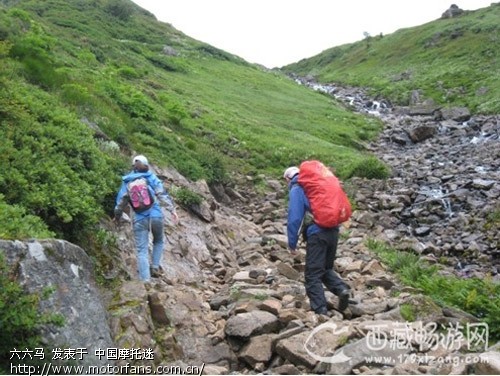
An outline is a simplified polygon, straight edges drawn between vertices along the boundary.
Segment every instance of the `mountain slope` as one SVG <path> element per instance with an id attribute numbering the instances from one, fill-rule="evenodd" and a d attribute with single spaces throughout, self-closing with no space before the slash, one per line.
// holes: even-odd
<path id="1" fill-rule="evenodd" d="M 227 182 L 233 172 L 257 175 L 262 172 L 279 176 L 284 167 L 312 157 L 321 159 L 335 167 L 340 175 L 345 177 L 368 156 L 360 152 L 360 144 L 376 135 L 381 126 L 379 121 L 354 114 L 337 105 L 331 98 L 298 85 L 281 73 L 269 71 L 185 35 L 127 0 L 54 0 L 41 2 L 29 0 L 0 0 L 0 85 L 1 127 L 0 160 L 5 167 L 0 173 L 0 204 L 3 208 L 0 222 L 13 223 L 12 229 L 2 233 L 3 238 L 45 235 L 43 223 L 58 236 L 73 240 L 98 220 L 104 209 L 110 212 L 120 175 L 127 170 L 132 151 L 147 154 L 155 164 L 172 166 L 192 180 L 204 178 L 211 184 Z M 21 230 L 26 218 L 37 225 Z"/>
<path id="2" fill-rule="evenodd" d="M 373 88 L 373 92 L 400 104 L 408 104 L 414 90 L 418 90 L 423 97 L 444 105 L 466 105 L 474 112 L 494 114 L 500 112 L 500 23 L 500 3 L 495 3 L 488 7 L 474 11 L 467 11 L 456 17 L 436 20 L 416 27 L 401 29 L 389 35 L 367 36 L 363 41 L 331 48 L 317 55 L 282 68 L 285 72 L 294 73 L 304 76 L 311 75 L 321 82 L 333 82 L 356 86 L 364 86 Z"/>

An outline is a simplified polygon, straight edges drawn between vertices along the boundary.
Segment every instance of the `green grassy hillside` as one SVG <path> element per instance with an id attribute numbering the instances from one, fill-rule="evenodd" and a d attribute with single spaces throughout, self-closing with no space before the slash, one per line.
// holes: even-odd
<path id="1" fill-rule="evenodd" d="M 390 35 L 369 36 L 361 41 L 332 48 L 313 57 L 284 67 L 283 71 L 315 76 L 319 82 L 333 82 L 373 88 L 373 92 L 400 104 L 408 104 L 412 90 L 420 90 L 424 98 L 431 98 L 437 103 L 445 105 L 466 105 L 474 112 L 494 114 L 500 113 L 500 3 L 494 3 L 490 6 L 474 11 L 468 11 L 455 18 L 449 19 L 439 19 L 416 27 L 401 29 Z"/>
<path id="2" fill-rule="evenodd" d="M 110 213 L 121 174 L 128 170 L 132 152 L 144 153 L 156 164 L 172 166 L 191 179 L 205 178 L 209 183 L 229 182 L 233 172 L 255 175 L 263 172 L 278 177 L 285 167 L 307 158 L 318 158 L 335 167 L 340 176 L 346 178 L 368 158 L 359 146 L 376 135 L 381 125 L 377 120 L 356 115 L 338 107 L 331 98 L 297 85 L 281 73 L 267 70 L 185 35 L 167 24 L 158 22 L 151 14 L 127 0 L 0 0 L 0 212 L 0 238 L 18 238 L 54 235 L 75 241 L 86 235 L 105 213 Z"/>
<path id="3" fill-rule="evenodd" d="M 72 240 L 84 237 L 106 213 L 111 213 L 120 176 L 128 169 L 132 152 L 144 153 L 156 164 L 174 167 L 190 179 L 206 179 L 210 184 L 229 183 L 234 173 L 255 175 L 263 173 L 279 178 L 283 168 L 307 158 L 317 158 L 334 167 L 341 178 L 347 179 L 364 165 L 379 167 L 360 145 L 376 136 L 382 125 L 375 119 L 359 116 L 339 107 L 332 98 L 297 85 L 281 72 L 267 70 L 185 35 L 168 24 L 158 22 L 153 15 L 128 0 L 0 0 L 0 204 L 0 238 L 57 236 Z M 478 112 L 499 112 L 499 50 L 498 23 L 500 6 L 494 5 L 450 20 L 440 20 L 385 36 L 370 37 L 360 42 L 331 49 L 313 58 L 285 67 L 285 71 L 316 76 L 321 80 L 373 87 L 376 93 L 402 103 L 407 102 L 411 90 L 416 89 L 440 103 L 463 104 Z"/>

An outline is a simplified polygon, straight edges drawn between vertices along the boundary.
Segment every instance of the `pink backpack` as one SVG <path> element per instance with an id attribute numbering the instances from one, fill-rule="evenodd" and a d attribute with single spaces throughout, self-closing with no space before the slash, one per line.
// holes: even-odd
<path id="1" fill-rule="evenodd" d="M 154 198 L 149 188 L 147 179 L 141 177 L 136 179 L 132 181 L 127 184 L 127 189 L 129 197 L 130 203 L 135 212 L 142 212 L 149 209 L 153 206 L 154 202 Z"/>

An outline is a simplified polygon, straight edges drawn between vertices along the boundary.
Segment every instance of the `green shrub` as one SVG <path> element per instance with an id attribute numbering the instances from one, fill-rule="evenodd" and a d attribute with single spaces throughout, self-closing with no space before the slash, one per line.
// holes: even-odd
<path id="1" fill-rule="evenodd" d="M 65 84 L 61 86 L 61 98 L 66 102 L 70 104 L 82 106 L 83 105 L 90 102 L 91 98 L 89 92 L 87 88 L 77 83 L 71 83 L 69 84 Z"/>
<path id="2" fill-rule="evenodd" d="M 8 11 L 9 16 L 16 18 L 24 22 L 24 26 L 29 29 L 29 25 L 31 20 L 30 14 L 27 12 L 18 8 L 13 8 Z"/>
<path id="3" fill-rule="evenodd" d="M 24 72 L 27 79 L 33 83 L 48 88 L 52 88 L 61 85 L 65 80 L 65 76 L 57 72 L 56 67 L 51 50 L 56 40 L 43 32 L 40 26 L 35 23 L 33 23 L 30 31 L 19 37 L 15 38 L 14 43 L 10 50 L 10 56 L 21 62 L 24 68 Z"/>
<path id="4" fill-rule="evenodd" d="M 0 90 L 0 104 L 3 110 L 0 120 L 0 163 L 4 166 L 0 170 L 0 190 L 4 196 L 3 202 L 17 209 L 15 217 L 20 218 L 25 215 L 33 226 L 29 233 L 43 235 L 43 229 L 33 217 L 41 218 L 52 234 L 74 242 L 84 234 L 86 230 L 99 221 L 103 214 L 102 204 L 110 192 L 115 190 L 118 177 L 112 170 L 115 161 L 99 149 L 93 138 L 93 132 L 65 109 L 57 105 L 54 100 L 45 93 L 21 85 L 14 90 Z M 2 217 L 3 221 L 0 227 L 11 228 L 8 217 Z"/>
<path id="5" fill-rule="evenodd" d="M 350 178 L 355 176 L 363 178 L 372 179 L 387 179 L 390 175 L 390 171 L 389 167 L 379 160 L 378 158 L 370 156 L 360 161 L 355 163 L 353 166 L 349 166 L 350 172 L 347 178 Z"/>
<path id="6" fill-rule="evenodd" d="M 7 56 L 12 46 L 10 42 L 2 40 L 1 39 L 0 41 L 0 58 Z M 0 35 L 0 40 L 1 38 L 1 36 Z"/>
<path id="7" fill-rule="evenodd" d="M 157 120 L 157 114 L 149 100 L 144 94 L 132 86 L 123 84 L 113 83 L 107 83 L 106 89 L 110 97 L 114 99 L 123 111 L 133 118 L 141 118 L 147 120 Z"/>
<path id="8" fill-rule="evenodd" d="M 198 154 L 200 159 L 200 164 L 204 169 L 206 177 L 207 184 L 222 184 L 227 183 L 228 179 L 228 175 L 223 161 L 216 151 L 210 148 L 206 147 L 198 147 Z"/>
<path id="9" fill-rule="evenodd" d="M 487 215 L 485 226 L 486 229 L 490 229 L 495 228 L 500 229 L 500 204 L 499 207 Z"/>
<path id="10" fill-rule="evenodd" d="M 170 102 L 165 106 L 168 114 L 168 118 L 172 124 L 176 125 L 180 125 L 181 121 L 189 116 L 187 111 L 185 109 L 181 103 L 170 100 Z"/>
<path id="11" fill-rule="evenodd" d="M 0 239 L 16 239 L 39 238 L 47 238 L 54 237 L 55 234 L 49 230 L 41 218 L 31 215 L 26 214 L 26 209 L 18 205 L 8 205 L 3 201 L 4 197 L 1 193 L 0 196 Z"/>
<path id="12" fill-rule="evenodd" d="M 94 273 L 97 283 L 106 288 L 111 288 L 120 283 L 120 276 L 126 277 L 123 270 L 121 256 L 117 241 L 116 233 L 96 226 L 94 230 L 82 242 L 82 246 L 86 251 L 92 260 L 93 264 Z"/>
<path id="13" fill-rule="evenodd" d="M 416 313 L 415 315 L 414 307 L 410 304 L 402 304 L 400 308 L 400 313 L 403 318 L 404 319 L 408 322 L 414 322 L 416 318 Z"/>
<path id="14" fill-rule="evenodd" d="M 176 203 L 183 206 L 188 208 L 194 205 L 199 205 L 203 201 L 203 197 L 187 188 L 183 187 L 178 188 L 172 187 L 170 191 Z"/>
<path id="15" fill-rule="evenodd" d="M 132 67 L 125 66 L 118 69 L 118 73 L 121 77 L 129 79 L 136 79 L 141 77 L 141 75 L 137 70 Z"/>
<path id="16" fill-rule="evenodd" d="M 231 61 L 235 62 L 239 62 L 234 56 L 222 50 L 207 44 L 204 44 L 196 48 L 198 50 L 204 54 L 206 54 L 213 57 L 217 59 Z"/>
<path id="17" fill-rule="evenodd" d="M 146 58 L 157 67 L 166 70 L 164 71 L 172 72 L 185 73 L 189 70 L 184 62 L 177 57 L 171 57 L 159 55 L 153 55 Z"/>
<path id="18" fill-rule="evenodd" d="M 124 2 L 119 0 L 108 0 L 105 6 L 106 11 L 110 14 L 119 19 L 125 21 L 129 19 L 133 13 L 133 8 L 131 3 Z"/>
<path id="19" fill-rule="evenodd" d="M 176 154 L 171 157 L 174 165 L 177 170 L 183 175 L 188 178 L 192 180 L 197 180 L 205 177 L 205 173 L 203 169 L 199 164 L 193 157 L 182 150 L 182 152 Z M 171 153 L 171 150 L 167 150 L 167 153 Z"/>

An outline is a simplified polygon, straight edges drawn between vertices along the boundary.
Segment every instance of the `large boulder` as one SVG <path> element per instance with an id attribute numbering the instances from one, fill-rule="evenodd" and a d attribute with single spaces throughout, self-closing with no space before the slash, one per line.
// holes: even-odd
<path id="1" fill-rule="evenodd" d="M 105 365 L 111 363 L 106 357 L 96 356 L 96 351 L 109 349 L 114 347 L 111 337 L 106 312 L 94 279 L 92 262 L 84 250 L 77 246 L 62 240 L 51 239 L 25 242 L 0 240 L 0 250 L 11 267 L 16 269 L 18 282 L 25 288 L 28 293 L 39 293 L 48 288 L 54 289 L 48 298 L 40 300 L 40 308 L 42 312 L 59 314 L 64 317 L 64 323 L 62 327 L 52 325 L 43 327 L 42 332 L 43 341 L 51 348 L 72 349 L 84 349 L 87 353 L 79 363 L 89 365 Z"/>

